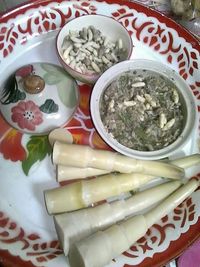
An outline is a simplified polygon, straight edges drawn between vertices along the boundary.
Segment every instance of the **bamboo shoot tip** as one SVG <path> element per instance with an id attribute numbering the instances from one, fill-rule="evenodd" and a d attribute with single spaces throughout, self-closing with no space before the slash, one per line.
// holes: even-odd
<path id="1" fill-rule="evenodd" d="M 73 138 L 71 134 L 67 129 L 63 128 L 57 128 L 53 130 L 49 133 L 48 137 L 49 143 L 50 143 L 52 147 L 57 140 L 65 143 L 71 143 L 69 144 L 73 143 Z"/>

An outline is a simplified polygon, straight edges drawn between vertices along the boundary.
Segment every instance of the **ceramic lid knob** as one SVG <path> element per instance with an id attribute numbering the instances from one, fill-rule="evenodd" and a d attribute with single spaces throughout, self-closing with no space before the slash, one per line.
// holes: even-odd
<path id="1" fill-rule="evenodd" d="M 42 91 L 45 87 L 45 83 L 44 81 L 40 76 L 36 75 L 29 75 L 25 77 L 24 78 L 23 80 L 24 90 L 27 92 L 31 94 L 36 94 Z"/>

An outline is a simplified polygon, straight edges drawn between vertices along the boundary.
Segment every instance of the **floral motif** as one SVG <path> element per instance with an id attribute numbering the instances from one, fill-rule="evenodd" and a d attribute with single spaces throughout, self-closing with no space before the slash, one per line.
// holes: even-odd
<path id="1" fill-rule="evenodd" d="M 60 100 L 66 107 L 70 108 L 74 108 L 77 104 L 78 97 L 77 84 L 71 76 L 66 73 L 63 69 L 57 66 L 49 64 L 45 64 L 41 63 L 41 67 L 45 72 L 43 78 L 46 84 L 50 85 L 55 85 L 57 89 Z M 50 100 L 46 100 L 49 102 L 50 106 L 52 106 L 51 109 L 56 110 L 56 106 L 55 102 L 53 105 L 53 100 L 51 100 L 51 104 L 50 104 Z M 45 105 L 42 105 L 40 108 L 41 111 L 45 112 L 43 108 L 41 107 Z M 68 93 L 66 95 L 66 89 Z M 48 106 L 47 102 L 46 106 Z"/>
<path id="2" fill-rule="evenodd" d="M 17 70 L 15 74 L 17 75 L 15 76 L 19 76 L 22 77 L 22 78 L 27 76 L 32 73 L 34 69 L 33 70 L 33 65 L 29 64 L 29 65 L 24 66 Z"/>
<path id="3" fill-rule="evenodd" d="M 67 125 L 65 125 L 66 129 L 71 133 L 73 137 L 74 143 L 78 144 L 82 144 L 89 145 L 92 147 L 103 149 L 110 149 L 107 144 L 103 141 L 94 128 L 90 115 L 89 104 L 90 95 L 92 90 L 92 88 L 90 85 L 82 84 L 80 86 L 79 84 L 80 98 L 79 107 L 76 112 L 74 116 Z"/>
<path id="4" fill-rule="evenodd" d="M 181 204 L 174 210 L 174 218 L 173 216 L 174 221 L 180 221 L 181 225 L 181 227 L 184 227 L 187 221 L 192 221 L 194 219 L 195 211 L 194 205 L 191 198 L 189 198 Z"/>
<path id="5" fill-rule="evenodd" d="M 84 84 L 79 86 L 80 95 L 80 99 L 79 103 L 80 103 L 79 105 L 82 112 L 87 116 L 89 116 L 90 115 L 89 104 L 90 95 L 92 91 L 92 87 L 88 85 Z"/>
<path id="6" fill-rule="evenodd" d="M 26 156 L 26 152 L 21 143 L 21 141 L 23 134 L 14 129 L 11 128 L 4 136 L 4 137 L 1 143 L 0 144 L 0 151 L 3 155 L 5 159 L 9 159 L 15 162 L 17 161 L 21 161 L 25 160 Z"/>
<path id="7" fill-rule="evenodd" d="M 74 4 L 73 6 L 76 11 L 75 13 L 75 17 L 78 17 L 83 14 L 80 13 L 87 14 L 96 14 L 97 9 L 96 6 L 92 5 L 89 3 L 87 2 L 89 1 L 85 1 L 81 3 L 80 2 L 80 6 L 79 4 Z"/>
<path id="8" fill-rule="evenodd" d="M 27 144 L 26 145 L 27 155 L 26 159 L 22 161 L 22 168 L 25 174 L 28 175 L 30 170 L 34 163 L 39 162 L 37 161 L 42 161 L 46 156 L 51 154 L 52 150 L 52 148 L 49 143 L 47 135 L 43 135 L 41 136 L 31 136 Z"/>
<path id="9" fill-rule="evenodd" d="M 16 79 L 15 75 L 11 75 L 5 84 L 5 86 L 2 92 L 2 94 L 1 103 L 5 105 L 12 103 L 15 103 L 19 101 L 19 100 L 23 100 L 27 97 L 26 96 L 25 92 L 20 91 L 18 87 L 18 83 Z"/>
<path id="10" fill-rule="evenodd" d="M 57 240 L 53 240 L 49 242 L 44 242 L 38 234 L 36 233 L 27 234 L 22 228 L 18 226 L 18 224 L 5 215 L 7 214 L 0 211 L 0 242 L 7 244 L 12 244 L 12 245 L 19 242 L 22 244 L 22 249 L 26 254 L 26 255 L 34 261 L 38 263 L 43 263 L 49 260 L 53 259 L 57 257 L 63 253 L 60 247 L 59 248 L 59 243 Z"/>
<path id="11" fill-rule="evenodd" d="M 167 216 L 166 216 L 161 219 L 161 224 L 163 225 L 158 224 L 154 224 L 147 232 L 146 235 L 138 240 L 135 245 L 132 246 L 129 251 L 124 252 L 123 255 L 127 257 L 133 258 L 137 258 L 141 255 L 139 254 L 142 250 L 142 253 L 147 255 L 149 251 L 152 251 L 155 244 L 158 246 L 159 246 L 165 241 L 166 237 L 166 229 L 172 228 L 170 229 L 175 229 L 175 228 L 174 224 L 169 221 L 169 217 Z M 157 234 L 154 233 L 156 232 Z"/>
<path id="12" fill-rule="evenodd" d="M 1 103 L 5 105 L 18 102 L 19 100 L 23 100 L 27 97 L 26 96 L 25 92 L 20 90 L 19 87 L 18 76 L 20 80 L 22 78 L 23 78 L 27 76 L 33 72 L 33 66 L 31 65 L 27 65 L 23 67 L 22 67 L 16 71 L 16 73 L 10 76 L 7 80 L 4 86 L 2 93 Z"/>
<path id="13" fill-rule="evenodd" d="M 0 115 L 0 140 L 3 139 L 6 134 L 11 128 L 9 124 L 7 122 L 3 117 L 3 116 Z"/>
<path id="14" fill-rule="evenodd" d="M 177 69 L 182 77 L 189 82 L 192 80 L 194 85 L 191 85 L 191 89 L 194 89 L 199 86 L 200 83 L 198 75 L 198 54 L 197 50 L 190 47 L 188 47 L 188 43 L 182 42 L 176 42 L 174 37 L 170 29 L 162 26 L 153 22 L 154 21 L 148 20 L 141 24 L 137 16 L 131 21 L 132 28 L 131 33 L 134 34 L 137 39 L 154 50 L 158 53 L 166 57 L 166 61 L 171 64 L 173 63 L 177 65 Z M 126 27 L 131 23 L 126 19 L 124 23 Z M 196 80 L 194 84 L 194 79 Z"/>
<path id="15" fill-rule="evenodd" d="M 14 46 L 15 46 L 19 35 L 16 30 L 14 24 L 11 24 L 10 27 L 4 26 L 0 27 L 0 50 L 3 50 L 3 56 L 6 57 L 13 51 Z"/>
<path id="16" fill-rule="evenodd" d="M 43 121 L 42 116 L 43 116 L 39 108 L 33 101 L 29 101 L 25 102 L 26 101 L 20 101 L 17 106 L 13 107 L 11 110 L 13 114 L 12 115 L 12 120 L 17 123 L 19 127 L 23 129 L 27 129 L 31 131 L 34 131 L 36 126 L 42 123 Z"/>

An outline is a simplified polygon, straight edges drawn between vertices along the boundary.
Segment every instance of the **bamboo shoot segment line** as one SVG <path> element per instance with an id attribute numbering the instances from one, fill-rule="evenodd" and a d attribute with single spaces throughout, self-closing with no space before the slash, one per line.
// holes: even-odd
<path id="1" fill-rule="evenodd" d="M 91 208 L 84 209 L 72 212 L 65 213 L 54 216 L 55 227 L 61 244 L 65 255 L 67 255 L 70 247 L 77 241 L 82 239 L 99 230 L 102 230 L 113 224 L 122 220 L 126 217 L 153 205 L 166 197 L 174 191 L 180 186 L 180 181 L 173 181 L 154 187 L 138 193 L 126 200 L 120 200 L 110 203 L 105 203 L 101 205 Z"/>
<path id="2" fill-rule="evenodd" d="M 174 165 L 157 161 L 148 161 L 136 159 L 121 155 L 117 153 L 109 151 L 101 150 L 97 150 L 93 149 L 88 146 L 69 144 L 63 144 L 57 141 L 54 145 L 53 152 L 53 161 L 55 164 L 62 165 L 78 167 L 83 167 L 81 168 L 89 167 L 111 171 L 117 171 L 123 173 L 129 173 L 134 172 L 163 177 L 175 179 L 183 178 L 184 174 L 184 170 L 181 168 Z"/>
<path id="3" fill-rule="evenodd" d="M 105 174 L 110 172 L 106 170 L 104 170 L 93 168 L 84 168 L 72 167 L 68 166 L 58 165 L 57 168 L 57 180 L 58 182 L 70 180 L 75 179 L 91 177 L 93 176 Z"/>
<path id="4" fill-rule="evenodd" d="M 149 227 L 159 219 L 166 215 L 170 212 L 185 199 L 194 191 L 198 188 L 199 182 L 195 180 L 191 180 L 186 184 L 179 188 L 155 208 L 143 215 L 139 215 L 131 218 L 118 224 L 114 225 L 103 231 L 99 231 L 93 234 L 87 238 L 81 240 L 75 243 L 72 247 L 69 252 L 69 261 L 71 267 L 102 267 L 111 262 L 111 260 L 119 255 L 126 250 L 145 234 Z M 98 254 L 98 257 L 93 256 Z"/>
<path id="5" fill-rule="evenodd" d="M 155 178 L 154 177 L 142 174 L 132 173 L 128 174 L 109 174 L 97 177 L 93 179 L 80 181 L 53 189 L 47 190 L 44 192 L 46 205 L 49 214 L 53 214 L 58 213 L 75 210 L 91 205 L 93 203 L 106 199 L 110 197 L 119 195 L 124 192 L 127 192 L 131 190 L 138 189 L 142 185 Z"/>

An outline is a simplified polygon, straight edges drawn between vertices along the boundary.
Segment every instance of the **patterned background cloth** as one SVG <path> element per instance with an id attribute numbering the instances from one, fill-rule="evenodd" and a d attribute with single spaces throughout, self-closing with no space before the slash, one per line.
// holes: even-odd
<path id="1" fill-rule="evenodd" d="M 141 3 L 150 7 L 171 17 L 176 20 L 183 25 L 192 32 L 200 37 L 200 18 L 193 19 L 189 21 L 183 20 L 179 20 L 173 16 L 171 9 L 170 2 L 170 0 L 138 0 L 137 2 Z M 166 266 L 167 267 L 200 267 L 200 240 L 198 240 L 183 253 L 178 259 L 173 261 Z M 10 8 L 27 1 L 21 0 L 0 0 L 0 12 L 4 12 L 9 8 Z M 134 0 L 129 0 L 132 1 Z"/>

